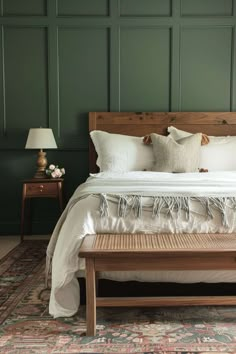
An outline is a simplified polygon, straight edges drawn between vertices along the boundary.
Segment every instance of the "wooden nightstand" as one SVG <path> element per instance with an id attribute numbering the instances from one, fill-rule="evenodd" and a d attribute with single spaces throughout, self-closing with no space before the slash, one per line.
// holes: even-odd
<path id="1" fill-rule="evenodd" d="M 58 199 L 59 204 L 61 212 L 63 211 L 63 196 L 62 192 L 63 184 L 63 179 L 59 178 L 55 179 L 39 179 L 35 178 L 35 179 L 24 180 L 23 183 L 22 199 L 21 222 L 21 241 L 25 240 L 24 239 L 25 212 L 26 199 L 33 198 L 54 198 Z"/>

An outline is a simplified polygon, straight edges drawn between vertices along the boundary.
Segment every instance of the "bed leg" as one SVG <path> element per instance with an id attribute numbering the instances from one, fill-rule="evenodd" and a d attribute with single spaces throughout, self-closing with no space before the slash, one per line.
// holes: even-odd
<path id="1" fill-rule="evenodd" d="M 96 281 L 94 265 L 94 259 L 92 258 L 87 258 L 86 261 L 86 314 L 87 332 L 87 336 L 95 336 L 96 334 Z"/>

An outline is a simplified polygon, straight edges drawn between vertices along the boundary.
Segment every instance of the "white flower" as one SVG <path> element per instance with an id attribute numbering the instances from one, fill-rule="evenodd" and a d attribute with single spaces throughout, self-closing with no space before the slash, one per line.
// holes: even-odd
<path id="1" fill-rule="evenodd" d="M 56 178 L 57 177 L 55 172 L 54 170 L 51 174 L 51 177 Z"/>
<path id="2" fill-rule="evenodd" d="M 53 171 L 54 169 L 55 171 L 55 165 L 51 164 L 49 165 L 49 169 Z"/>
<path id="3" fill-rule="evenodd" d="M 62 174 L 59 168 L 57 168 L 54 170 L 56 177 L 61 177 L 62 175 Z"/>
<path id="4" fill-rule="evenodd" d="M 46 173 L 47 175 L 52 177 L 53 178 L 58 178 L 62 177 L 65 173 L 65 169 L 64 168 L 60 168 L 58 165 L 50 164 L 48 168 L 46 169 Z"/>

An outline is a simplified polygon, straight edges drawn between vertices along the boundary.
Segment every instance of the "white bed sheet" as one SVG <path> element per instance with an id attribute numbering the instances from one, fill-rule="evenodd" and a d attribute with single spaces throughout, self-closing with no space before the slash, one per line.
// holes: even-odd
<path id="1" fill-rule="evenodd" d="M 112 194 L 122 193 L 143 195 L 144 203 L 149 203 L 153 195 L 204 196 L 224 196 L 236 197 L 236 172 L 195 173 L 175 174 L 151 172 L 130 172 L 121 174 L 103 173 L 92 176 L 76 190 L 56 226 L 50 241 L 47 252 L 48 258 L 52 257 L 52 285 L 49 310 L 54 317 L 71 316 L 77 312 L 79 305 L 79 285 L 76 277 L 84 268 L 84 261 L 78 257 L 79 247 L 84 236 L 100 232 L 133 233 L 142 232 L 146 233 L 161 232 L 232 232 L 236 230 L 235 211 L 229 207 L 227 214 L 229 225 L 227 229 L 223 227 L 220 213 L 216 211 L 212 220 L 207 220 L 202 207 L 199 202 L 191 201 L 191 208 L 190 219 L 186 220 L 184 213 L 172 218 L 163 215 L 158 218 L 153 218 L 150 211 L 144 209 L 141 219 L 131 214 L 125 218 L 117 218 L 117 204 L 111 199 L 109 203 L 109 216 L 101 218 L 99 210 L 100 200 L 98 195 L 103 193 Z M 100 276 L 107 279 L 120 280 L 158 281 L 169 282 L 191 283 L 200 281 L 207 282 L 236 282 L 236 271 L 169 271 L 139 272 L 103 272 Z"/>

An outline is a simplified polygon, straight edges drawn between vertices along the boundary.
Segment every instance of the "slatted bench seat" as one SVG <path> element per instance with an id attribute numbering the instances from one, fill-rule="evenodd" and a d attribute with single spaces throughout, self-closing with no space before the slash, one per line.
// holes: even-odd
<path id="1" fill-rule="evenodd" d="M 236 305 L 236 296 L 192 296 L 170 297 L 96 297 L 96 271 L 121 271 L 174 270 L 236 270 L 236 234 L 231 234 L 118 234 L 99 234 L 86 236 L 80 248 L 79 256 L 86 258 L 86 297 L 87 335 L 92 336 L 96 335 L 96 307 L 114 306 L 175 306 L 179 305 L 183 306 L 196 305 Z"/>

